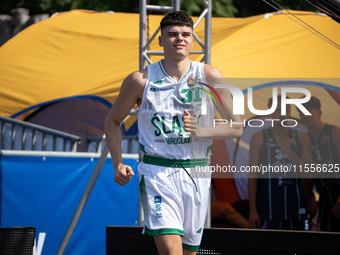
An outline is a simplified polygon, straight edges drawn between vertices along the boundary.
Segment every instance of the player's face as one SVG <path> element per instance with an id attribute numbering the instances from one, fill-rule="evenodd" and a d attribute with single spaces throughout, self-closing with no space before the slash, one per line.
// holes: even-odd
<path id="1" fill-rule="evenodd" d="M 276 110 L 271 114 L 271 118 L 276 119 L 280 119 L 280 121 L 281 121 L 290 117 L 291 116 L 290 105 L 286 105 L 286 115 L 281 115 L 281 103 L 279 100 L 278 103 Z"/>
<path id="2" fill-rule="evenodd" d="M 303 115 L 305 114 L 299 111 L 299 115 L 302 122 L 304 124 L 308 127 L 315 125 L 318 120 L 321 116 L 321 110 L 318 110 L 314 108 L 311 108 L 307 110 L 313 115 Z"/>
<path id="3" fill-rule="evenodd" d="M 162 34 L 159 38 L 159 45 L 163 47 L 165 56 L 173 56 L 186 57 L 188 56 L 190 51 L 193 46 L 193 32 L 191 28 L 192 27 L 184 26 L 168 26 L 163 29 Z"/>

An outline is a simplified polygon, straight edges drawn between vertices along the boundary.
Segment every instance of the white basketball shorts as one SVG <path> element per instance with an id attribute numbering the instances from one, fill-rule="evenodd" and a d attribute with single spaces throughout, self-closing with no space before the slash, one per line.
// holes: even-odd
<path id="1" fill-rule="evenodd" d="M 209 174 L 202 174 L 199 170 L 200 166 L 189 167 L 183 159 L 175 162 L 171 159 L 166 159 L 151 157 L 149 155 L 148 160 L 143 159 L 144 162 L 139 162 L 138 169 L 140 191 L 144 214 L 144 225 L 143 234 L 153 236 L 157 235 L 176 234 L 180 235 L 182 239 L 183 248 L 192 251 L 197 251 L 200 245 L 206 217 L 210 188 L 211 179 Z"/>

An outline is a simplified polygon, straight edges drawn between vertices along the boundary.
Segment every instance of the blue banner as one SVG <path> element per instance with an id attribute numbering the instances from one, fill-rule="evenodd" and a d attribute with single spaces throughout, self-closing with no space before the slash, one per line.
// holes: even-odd
<path id="1" fill-rule="evenodd" d="M 46 255 L 55 254 L 70 222 L 97 162 L 98 158 L 54 157 L 32 156 L 4 156 L 0 157 L 0 208 L 1 214 L 0 227 L 31 226 L 36 228 L 36 237 L 37 241 L 36 250 L 37 255 L 41 254 Z M 105 163 L 65 251 L 64 255 L 85 254 L 105 254 L 106 240 L 106 231 L 105 227 L 110 225 L 133 226 L 138 225 L 138 190 L 137 159 L 124 159 L 125 164 L 130 165 L 136 174 L 128 184 L 122 187 L 114 182 L 114 170 L 112 164 L 112 160 L 108 158 Z M 42 245 L 42 253 L 38 251 Z"/>

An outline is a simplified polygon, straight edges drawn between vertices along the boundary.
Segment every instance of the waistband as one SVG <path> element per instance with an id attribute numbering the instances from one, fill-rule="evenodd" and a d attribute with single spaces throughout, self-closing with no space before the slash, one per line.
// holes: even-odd
<path id="1" fill-rule="evenodd" d="M 146 153 L 143 157 L 143 162 L 147 164 L 149 164 L 167 167 L 171 167 L 175 168 L 181 166 L 187 168 L 199 166 L 206 166 L 207 164 L 207 158 L 195 159 L 185 159 L 187 160 L 179 159 L 171 159 L 146 155 Z"/>

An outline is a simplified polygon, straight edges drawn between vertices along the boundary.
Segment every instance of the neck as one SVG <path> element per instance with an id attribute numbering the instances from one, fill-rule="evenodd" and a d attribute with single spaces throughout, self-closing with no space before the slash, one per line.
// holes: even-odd
<path id="1" fill-rule="evenodd" d="M 273 133 L 273 134 L 281 136 L 286 136 L 287 132 L 288 134 L 289 129 L 288 127 L 284 127 L 280 125 L 274 125 L 271 129 Z"/>
<path id="2" fill-rule="evenodd" d="M 188 58 L 186 58 L 180 61 L 170 60 L 165 58 L 162 62 L 162 65 L 166 73 L 172 78 L 176 81 L 179 81 L 184 75 L 187 71 L 189 67 L 189 62 Z"/>
<path id="3" fill-rule="evenodd" d="M 316 139 L 317 138 L 324 127 L 325 126 L 325 122 L 324 124 L 321 120 L 319 121 L 313 125 L 309 127 L 308 128 L 309 133 Z"/>

